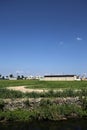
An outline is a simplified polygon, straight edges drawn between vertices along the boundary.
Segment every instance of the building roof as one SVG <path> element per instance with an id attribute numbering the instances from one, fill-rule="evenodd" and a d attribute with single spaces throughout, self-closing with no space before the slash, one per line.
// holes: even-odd
<path id="1" fill-rule="evenodd" d="M 43 77 L 74 77 L 76 75 L 46 75 Z"/>

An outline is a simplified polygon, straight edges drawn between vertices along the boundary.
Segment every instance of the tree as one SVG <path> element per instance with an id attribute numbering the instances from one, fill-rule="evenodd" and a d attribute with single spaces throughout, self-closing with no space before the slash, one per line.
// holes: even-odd
<path id="1" fill-rule="evenodd" d="M 17 78 L 17 80 L 21 79 L 20 75 L 18 75 Z"/>
<path id="2" fill-rule="evenodd" d="M 12 78 L 14 77 L 13 74 L 10 74 L 9 77 Z"/>
<path id="3" fill-rule="evenodd" d="M 3 81 L 5 78 L 3 75 L 2 77 Z"/>
<path id="4" fill-rule="evenodd" d="M 21 75 L 21 79 L 24 79 L 24 75 Z"/>
<path id="5" fill-rule="evenodd" d="M 0 79 L 2 77 L 1 73 L 0 75 Z"/>

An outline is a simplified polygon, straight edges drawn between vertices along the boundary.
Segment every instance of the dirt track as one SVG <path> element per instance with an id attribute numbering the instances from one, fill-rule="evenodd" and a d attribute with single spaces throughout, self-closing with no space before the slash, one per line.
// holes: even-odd
<path id="1" fill-rule="evenodd" d="M 37 93 L 46 92 L 49 90 L 43 89 L 34 89 L 26 88 L 26 86 L 16 86 L 14 87 L 8 87 L 7 89 L 19 91 L 26 93 L 27 92 L 39 92 Z"/>

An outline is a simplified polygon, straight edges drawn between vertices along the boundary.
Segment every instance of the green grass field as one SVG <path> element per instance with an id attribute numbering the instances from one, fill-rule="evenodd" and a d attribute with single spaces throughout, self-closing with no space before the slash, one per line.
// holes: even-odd
<path id="1" fill-rule="evenodd" d="M 22 121 L 39 119 L 58 120 L 63 119 L 60 117 L 67 117 L 67 115 L 74 117 L 70 114 L 74 113 L 76 118 L 76 114 L 78 118 L 79 117 L 87 117 L 87 81 L 66 81 L 47 81 L 29 80 L 18 80 L 14 81 L 6 80 L 0 80 L 0 120 L 14 121 Z M 4 109 L 3 109 L 6 103 L 4 101 L 7 99 L 12 99 L 12 103 L 14 99 L 26 99 L 26 105 L 28 105 L 28 108 L 32 107 L 30 104 L 28 99 L 31 99 L 29 98 L 37 99 L 35 98 L 40 98 L 41 100 L 39 106 L 36 105 L 36 102 L 34 102 L 34 109 L 18 109 L 10 111 L 8 110 L 4 111 Z M 33 92 L 28 92 L 24 93 L 20 91 L 6 89 L 6 87 L 10 87 L 11 86 L 26 86 L 27 88 L 40 89 L 48 89 L 48 91 L 46 92 L 41 93 Z M 59 102 L 55 99 L 60 98 L 66 98 L 68 97 L 73 99 L 72 102 L 70 103 L 69 99 L 67 105 L 64 100 L 63 104 L 56 104 Z M 72 103 L 74 100 L 76 103 L 76 99 L 77 97 L 79 103 L 80 101 L 81 107 L 80 107 L 77 102 L 77 105 Z M 56 89 L 63 89 L 63 91 L 53 91 Z M 52 102 L 52 100 L 56 101 L 57 102 Z M 75 90 L 79 90 L 80 91 L 75 91 Z"/>
<path id="2" fill-rule="evenodd" d="M 0 80 L 0 88 L 4 87 L 15 86 L 26 86 L 28 88 L 33 88 L 37 89 L 35 88 L 43 89 L 41 88 L 51 89 L 55 89 L 64 88 L 69 89 L 67 88 L 72 89 L 80 89 L 87 88 L 87 81 L 45 81 L 31 80 L 17 80 L 13 81 L 7 80 Z"/>

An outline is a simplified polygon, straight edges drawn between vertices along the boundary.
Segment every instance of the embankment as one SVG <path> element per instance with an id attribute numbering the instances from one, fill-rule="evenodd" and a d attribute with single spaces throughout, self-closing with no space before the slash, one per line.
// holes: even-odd
<path id="1" fill-rule="evenodd" d="M 87 117 L 87 101 L 86 97 L 81 98 L 77 97 L 68 97 L 64 98 L 33 98 L 25 99 L 27 98 L 19 99 L 1 99 L 0 102 L 0 121 L 20 121 L 41 120 L 61 120 L 71 118 L 80 118 Z"/>

